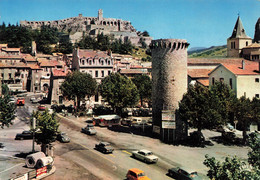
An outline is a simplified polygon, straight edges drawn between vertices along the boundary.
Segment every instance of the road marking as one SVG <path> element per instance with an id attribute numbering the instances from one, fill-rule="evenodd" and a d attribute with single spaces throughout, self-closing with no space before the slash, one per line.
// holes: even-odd
<path id="1" fill-rule="evenodd" d="M 133 154 L 125 150 L 123 150 L 121 151 L 130 155 L 131 155 Z"/>
<path id="2" fill-rule="evenodd" d="M 115 162 L 113 162 L 113 161 L 109 159 L 104 156 L 101 155 L 93 150 L 90 149 L 84 145 L 83 145 L 79 143 L 76 143 L 80 145 L 88 150 L 89 150 L 94 153 L 100 156 L 101 157 L 102 157 L 112 163 L 115 164 Z"/>
<path id="3" fill-rule="evenodd" d="M 115 158 L 115 155 L 111 154 L 108 154 L 111 156 Z"/>
<path id="4" fill-rule="evenodd" d="M 0 174 L 4 172 L 8 171 L 13 168 L 17 166 L 19 166 L 25 163 L 20 163 L 18 164 L 17 164 L 14 166 L 4 170 L 5 171 L 1 171 Z"/>

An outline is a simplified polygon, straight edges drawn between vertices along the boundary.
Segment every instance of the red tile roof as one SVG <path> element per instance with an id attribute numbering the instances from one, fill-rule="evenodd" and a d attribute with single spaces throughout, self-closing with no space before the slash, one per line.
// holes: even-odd
<path id="1" fill-rule="evenodd" d="M 242 60 L 249 61 L 242 58 L 218 58 L 214 59 L 208 58 L 188 58 L 188 65 L 197 64 L 219 64 L 223 63 L 228 64 L 237 64 L 235 63 L 241 64 L 241 62 Z"/>
<path id="2" fill-rule="evenodd" d="M 249 62 L 248 61 L 246 62 L 245 63 L 244 69 L 242 69 L 242 63 L 238 64 L 222 64 L 222 65 L 234 74 L 237 75 L 260 75 L 259 68 L 259 63 L 257 62 L 251 62 L 253 61 Z"/>
<path id="3" fill-rule="evenodd" d="M 27 67 L 28 65 L 31 69 L 36 70 L 43 70 L 40 68 L 41 67 L 35 64 L 27 64 Z"/>
<path id="4" fill-rule="evenodd" d="M 147 72 L 145 72 L 140 69 L 120 69 L 119 73 L 120 71 L 120 74 L 147 74 Z"/>
<path id="5" fill-rule="evenodd" d="M 53 72 L 53 76 L 58 77 L 65 77 L 69 71 L 65 71 L 62 69 L 53 69 L 52 74 Z"/>
<path id="6" fill-rule="evenodd" d="M 196 81 L 203 85 L 207 87 L 209 86 L 209 79 L 199 79 Z"/>
<path id="7" fill-rule="evenodd" d="M 214 69 L 188 69 L 188 75 L 193 78 L 210 77 L 207 75 Z"/>
<path id="8" fill-rule="evenodd" d="M 87 50 L 79 49 L 79 57 L 82 58 L 84 57 L 87 58 L 101 57 L 106 58 L 111 56 L 107 55 L 107 52 L 103 51 L 99 51 Z"/>

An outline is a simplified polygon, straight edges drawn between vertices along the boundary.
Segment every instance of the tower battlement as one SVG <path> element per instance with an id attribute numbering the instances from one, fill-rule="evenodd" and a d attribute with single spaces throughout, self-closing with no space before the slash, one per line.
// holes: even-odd
<path id="1" fill-rule="evenodd" d="M 151 43 L 150 48 L 153 49 L 161 49 L 168 48 L 172 50 L 187 49 L 189 45 L 186 40 L 180 39 L 161 39 L 157 40 L 153 40 Z"/>

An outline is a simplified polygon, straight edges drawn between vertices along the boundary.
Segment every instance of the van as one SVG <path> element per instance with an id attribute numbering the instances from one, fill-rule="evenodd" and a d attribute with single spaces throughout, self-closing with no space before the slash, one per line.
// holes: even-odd
<path id="1" fill-rule="evenodd" d="M 129 169 L 126 175 L 126 178 L 129 180 L 149 180 L 151 179 L 146 176 L 145 175 L 144 171 L 141 170 L 136 168 L 131 168 L 133 169 Z"/>

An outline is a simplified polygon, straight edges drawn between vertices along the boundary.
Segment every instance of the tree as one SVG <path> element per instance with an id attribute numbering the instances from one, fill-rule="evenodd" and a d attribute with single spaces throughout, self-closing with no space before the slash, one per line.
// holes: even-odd
<path id="1" fill-rule="evenodd" d="M 235 93 L 231 90 L 229 86 L 224 83 L 218 82 L 217 82 L 212 86 L 211 86 L 209 90 L 211 98 L 208 100 L 211 100 L 211 104 L 214 105 L 213 108 L 218 111 L 218 112 L 221 116 L 220 122 L 217 123 L 219 124 L 225 124 L 231 120 L 233 118 L 235 109 L 234 106 L 236 104 L 237 100 Z"/>
<path id="2" fill-rule="evenodd" d="M 235 112 L 235 119 L 237 120 L 241 127 L 243 132 L 243 142 L 245 143 L 247 138 L 247 134 L 246 132 L 250 124 L 253 120 L 253 117 L 252 104 L 249 98 L 242 96 L 243 97 L 239 98 L 235 107 L 236 111 Z"/>
<path id="3" fill-rule="evenodd" d="M 99 87 L 99 90 L 102 96 L 107 103 L 113 108 L 114 112 L 118 113 L 120 116 L 122 112 L 122 109 L 126 107 L 135 105 L 138 102 L 139 98 L 138 91 L 134 83 L 129 79 L 125 76 L 123 76 L 118 73 L 111 73 L 111 74 L 103 79 Z"/>
<path id="4" fill-rule="evenodd" d="M 140 98 L 141 104 L 143 107 L 143 100 L 145 99 L 149 101 L 151 100 L 152 86 L 152 82 L 149 76 L 147 75 L 136 75 L 138 76 L 134 76 L 134 78 L 132 80 L 133 82 L 136 86 L 138 90 Z"/>
<path id="5" fill-rule="evenodd" d="M 69 100 L 73 100 L 78 108 L 80 105 L 80 101 L 84 99 L 87 95 L 89 97 L 95 95 L 97 87 L 97 83 L 95 79 L 93 79 L 91 75 L 86 73 L 84 73 L 77 71 L 73 71 L 73 72 L 68 74 L 65 78 L 65 80 L 62 84 L 60 88 L 61 88 L 63 95 L 63 96 Z"/>
<path id="6" fill-rule="evenodd" d="M 251 167 L 245 162 L 242 161 L 235 156 L 236 157 L 226 157 L 224 162 L 217 161 L 215 157 L 210 157 L 207 155 L 204 157 L 206 158 L 203 163 L 205 165 L 209 168 L 207 175 L 210 179 L 221 180 L 225 179 L 226 180 L 247 179 L 260 179 L 260 171 L 259 166 L 260 158 L 259 160 L 260 154 L 260 140 L 256 133 L 254 133 L 250 135 L 249 142 L 249 146 L 251 150 L 248 154 L 248 161 L 251 166 Z"/>
<path id="7" fill-rule="evenodd" d="M 14 103 L 10 103 L 10 99 L 9 95 L 4 95 L 6 96 L 0 97 L 0 118 L 1 128 L 4 128 L 4 126 L 10 127 L 8 126 L 13 123 L 12 122 L 12 121 L 15 117 L 15 111 L 16 107 Z"/>
<path id="8" fill-rule="evenodd" d="M 46 146 L 56 140 L 57 133 L 58 131 L 59 123 L 54 113 L 52 114 L 49 113 L 47 108 L 44 112 L 37 111 L 32 113 L 31 120 L 32 122 L 33 118 L 36 118 L 36 130 L 38 130 L 38 132 L 36 134 L 36 142 L 41 145 L 41 151 L 45 153 L 46 153 Z"/>
<path id="9" fill-rule="evenodd" d="M 215 127 L 221 118 L 220 114 L 213 108 L 210 107 L 212 107 L 210 94 L 208 89 L 205 87 L 201 85 L 196 83 L 194 86 L 190 85 L 186 94 L 184 94 L 183 98 L 179 104 L 179 108 L 180 118 L 185 121 L 189 123 L 192 127 L 197 128 L 200 133 L 202 131 L 201 130 L 206 128 L 211 129 Z"/>

